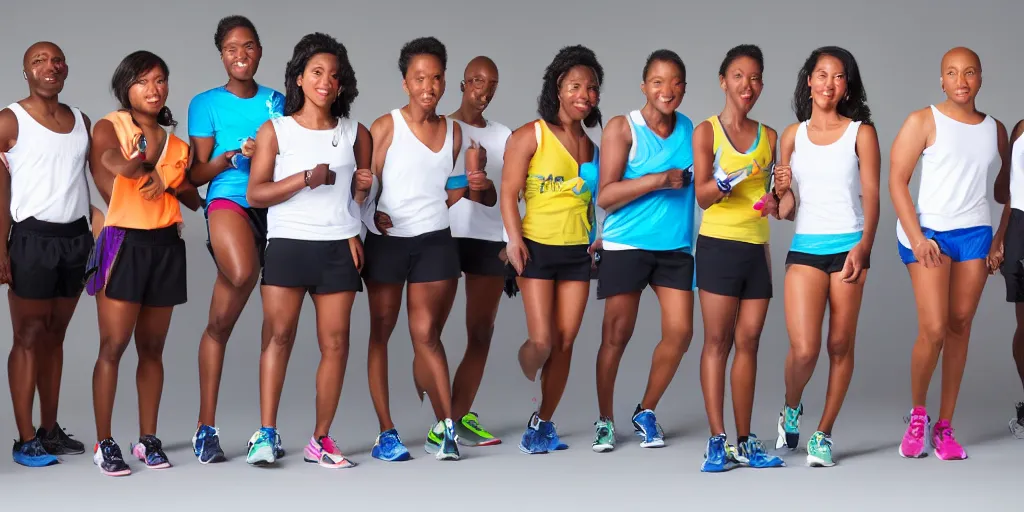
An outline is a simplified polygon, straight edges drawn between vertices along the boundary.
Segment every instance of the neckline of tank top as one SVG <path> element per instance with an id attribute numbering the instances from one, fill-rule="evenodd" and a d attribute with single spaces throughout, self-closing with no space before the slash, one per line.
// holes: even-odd
<path id="1" fill-rule="evenodd" d="M 545 120 L 539 119 L 538 121 L 543 124 L 544 129 L 548 131 L 558 144 L 558 146 L 576 165 L 578 170 L 587 164 L 594 162 L 594 155 L 596 155 L 598 148 L 597 144 L 591 140 L 589 134 L 587 134 L 585 130 L 583 131 L 584 135 L 590 143 L 592 147 L 591 155 L 591 159 L 586 162 L 579 162 L 565 146 L 562 142 L 548 125 Z"/>
<path id="2" fill-rule="evenodd" d="M 804 137 L 809 144 L 813 147 L 821 149 L 828 149 L 832 148 L 842 141 L 848 136 L 851 129 L 858 121 L 849 118 L 849 121 L 838 139 L 828 144 L 819 144 L 812 141 L 808 133 L 809 124 L 809 120 L 802 122 L 804 133 Z"/>
<path id="3" fill-rule="evenodd" d="M 411 128 L 405 118 L 400 108 L 392 110 L 392 115 L 400 118 L 405 128 L 420 145 L 429 152 L 436 156 L 441 156 L 448 144 L 449 135 L 453 137 L 453 134 L 447 132 L 455 130 L 449 127 L 449 121 L 455 122 L 444 115 L 436 114 L 441 121 L 443 121 L 445 129 L 445 134 L 444 141 L 441 148 L 439 150 L 435 151 L 422 141 Z"/>
<path id="4" fill-rule="evenodd" d="M 725 141 L 734 152 L 741 155 L 748 155 L 755 151 L 761 143 L 761 134 L 763 123 L 757 120 L 757 129 L 754 140 L 752 143 L 750 148 L 745 151 L 739 151 L 736 147 L 724 125 L 721 120 L 719 115 L 714 116 L 725 139 Z"/>
<path id="5" fill-rule="evenodd" d="M 343 123 L 347 118 L 340 116 L 336 116 L 335 118 L 337 122 L 335 127 L 321 130 L 308 128 L 299 123 L 293 116 L 289 115 L 290 116 L 282 116 L 282 119 L 289 119 L 297 127 L 305 131 L 315 134 L 323 134 L 332 133 L 332 144 L 335 148 L 340 143 L 341 135 L 343 128 Z"/>
<path id="6" fill-rule="evenodd" d="M 672 137 L 676 132 L 679 125 L 680 118 L 682 114 L 677 111 L 673 111 L 673 115 L 674 123 L 671 130 L 667 136 L 663 137 L 652 129 L 650 127 L 643 115 L 642 110 L 638 109 L 632 111 L 629 117 L 630 121 L 646 128 L 654 136 L 662 142 L 666 141 Z"/>
<path id="7" fill-rule="evenodd" d="M 953 118 L 947 115 L 940 110 L 937 105 L 933 104 L 929 106 L 933 112 L 939 114 L 943 118 L 949 122 L 969 128 L 982 126 L 992 118 L 989 114 L 983 114 L 984 118 L 976 124 L 966 123 Z M 977 113 L 981 114 L 981 112 L 976 110 Z"/>
<path id="8" fill-rule="evenodd" d="M 47 127 L 34 118 L 28 110 L 18 101 L 11 104 L 17 106 L 31 121 L 41 129 L 55 136 L 66 136 L 73 135 L 80 125 L 79 116 L 77 115 L 75 107 L 65 104 L 60 104 L 70 109 L 74 123 L 69 131 L 65 133 L 55 131 Z M 84 119 L 82 121 L 84 124 Z"/>
<path id="9" fill-rule="evenodd" d="M 447 118 L 453 120 L 451 121 L 460 123 L 466 127 L 475 129 L 480 130 L 484 130 L 490 128 L 494 126 L 491 120 L 485 118 L 484 121 L 485 125 L 481 127 L 467 122 L 462 120 L 457 119 L 449 115 Z"/>

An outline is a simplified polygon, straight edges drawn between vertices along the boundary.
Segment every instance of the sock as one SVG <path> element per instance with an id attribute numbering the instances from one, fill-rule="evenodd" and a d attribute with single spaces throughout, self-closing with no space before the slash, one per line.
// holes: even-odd
<path id="1" fill-rule="evenodd" d="M 748 440 L 748 436 L 738 436 L 737 441 L 738 445 L 743 445 Z"/>

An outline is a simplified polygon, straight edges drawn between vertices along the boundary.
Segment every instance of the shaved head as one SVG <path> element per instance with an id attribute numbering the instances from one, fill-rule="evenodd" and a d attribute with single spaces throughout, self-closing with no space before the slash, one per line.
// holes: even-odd
<path id="1" fill-rule="evenodd" d="M 63 55 L 63 52 L 59 46 L 54 43 L 47 41 L 41 41 L 33 44 L 25 51 L 23 58 L 23 64 L 26 69 L 29 67 L 30 60 L 37 54 L 43 52 L 54 54 Z"/>
<path id="2" fill-rule="evenodd" d="M 977 53 L 970 49 L 965 47 L 955 47 L 946 52 L 943 56 L 941 62 L 941 69 L 944 70 L 955 63 L 964 66 L 973 66 L 980 70 L 981 66 L 980 58 Z"/>
<path id="3" fill-rule="evenodd" d="M 464 76 L 468 78 L 481 71 L 493 73 L 496 76 L 498 73 L 497 67 L 493 60 L 486 56 L 478 56 L 470 60 L 465 69 Z"/>

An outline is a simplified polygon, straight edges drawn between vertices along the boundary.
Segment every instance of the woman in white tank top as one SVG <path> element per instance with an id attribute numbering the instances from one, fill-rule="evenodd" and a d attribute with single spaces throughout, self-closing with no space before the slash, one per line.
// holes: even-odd
<path id="1" fill-rule="evenodd" d="M 277 410 L 304 297 L 308 292 L 314 301 L 321 358 L 316 377 L 316 420 L 313 434 L 304 450 L 304 460 L 331 468 L 353 466 L 341 453 L 329 432 L 338 405 L 347 364 L 351 309 L 357 292 L 363 290 L 359 274 L 362 264 L 359 207 L 366 200 L 372 181 L 369 171 L 371 144 L 368 129 L 349 117 L 351 105 L 357 95 L 356 80 L 344 46 L 326 34 L 315 33 L 305 36 L 296 46 L 285 73 L 287 87 L 284 116 L 266 122 L 258 131 L 246 198 L 254 208 L 268 208 L 268 237 L 261 290 L 264 311 L 263 344 L 260 368 L 261 428 L 250 438 L 247 463 L 259 465 L 273 464 L 280 455 L 277 428 Z"/>
<path id="2" fill-rule="evenodd" d="M 853 55 L 841 47 L 823 47 L 813 51 L 800 71 L 793 102 L 798 121 L 782 132 L 780 165 L 776 166 L 776 191 L 780 197 L 780 217 L 795 221 L 796 230 L 787 259 L 784 292 L 790 346 L 785 365 L 786 394 L 778 422 L 777 449 L 785 446 L 794 451 L 799 443 L 799 418 L 803 411 L 801 398 L 815 368 L 821 348 L 823 319 L 827 304 L 830 316 L 827 348 L 830 361 L 828 391 L 820 421 L 806 444 L 808 465 L 833 466 L 831 432 L 848 389 L 854 366 L 854 341 L 863 291 L 879 216 L 879 146 L 858 65 Z"/>
<path id="3" fill-rule="evenodd" d="M 919 333 L 912 353 L 910 381 L 913 407 L 907 420 L 908 425 L 899 448 L 900 456 L 914 458 L 924 456 L 927 438 L 940 460 L 966 459 L 966 452 L 956 439 L 951 423 L 966 361 L 971 325 L 990 269 L 997 268 L 1001 254 L 991 229 L 987 184 L 988 177 L 1005 165 L 1001 157 L 1006 144 L 1006 130 L 1000 122 L 976 109 L 975 100 L 982 83 L 980 58 L 968 48 L 954 48 L 944 55 L 941 64 L 941 86 L 947 98 L 941 103 L 913 112 L 906 120 L 892 146 L 889 189 L 898 219 L 897 228 L 898 251 L 909 272 L 917 304 Z M 942 353 L 942 397 L 937 421 L 933 428 L 926 408 L 928 386 Z M 921 162 L 921 181 L 916 210 L 909 188 L 909 183 L 919 158 Z"/>

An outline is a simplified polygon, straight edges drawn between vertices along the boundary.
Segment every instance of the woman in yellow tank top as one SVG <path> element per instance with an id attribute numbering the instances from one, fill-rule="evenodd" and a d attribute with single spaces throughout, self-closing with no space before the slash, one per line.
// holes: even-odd
<path id="1" fill-rule="evenodd" d="M 531 417 L 520 444 L 521 451 L 530 454 L 565 449 L 566 445 L 560 442 L 551 419 L 567 383 L 573 344 L 580 327 L 589 294 L 592 265 L 590 250 L 593 237 L 598 151 L 583 129 L 600 123 L 600 112 L 597 107 L 603 70 L 592 51 L 581 45 L 562 48 L 545 72 L 538 110 L 542 118 L 515 129 L 508 142 L 503 164 L 500 206 L 508 240 L 506 255 L 516 274 L 525 305 L 529 338 L 519 350 L 519 361 L 528 379 L 533 381 L 542 368 L 542 397 L 539 408 Z M 520 220 L 518 202 L 521 191 L 526 203 L 525 216 Z"/>
<path id="2" fill-rule="evenodd" d="M 720 114 L 703 122 L 695 128 L 693 139 L 695 193 L 698 204 L 705 210 L 696 245 L 695 267 L 704 327 L 704 345 L 701 356 L 701 381 L 711 434 L 702 468 L 706 472 L 723 471 L 739 465 L 754 467 L 778 467 L 785 464 L 780 458 L 767 454 L 763 445 L 750 430 L 759 340 L 772 294 L 772 284 L 768 249 L 769 231 L 767 215 L 777 215 L 777 200 L 771 187 L 771 171 L 774 160 L 777 135 L 773 129 L 747 117 L 762 91 L 763 56 L 759 48 L 752 45 L 741 45 L 729 50 L 719 70 L 720 85 L 725 94 L 725 106 Z M 725 379 L 728 356 L 735 344 L 736 351 L 732 371 L 732 393 L 738 439 L 736 447 L 727 443 L 723 414 Z"/>

